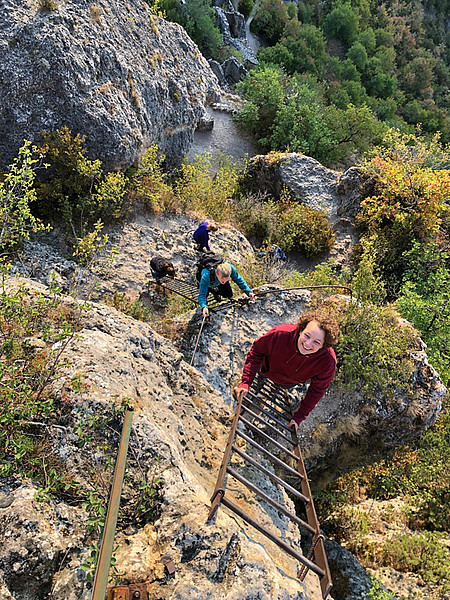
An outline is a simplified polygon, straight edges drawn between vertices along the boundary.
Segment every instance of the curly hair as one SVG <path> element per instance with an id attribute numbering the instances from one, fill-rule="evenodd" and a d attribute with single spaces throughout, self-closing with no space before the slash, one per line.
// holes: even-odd
<path id="1" fill-rule="evenodd" d="M 339 330 L 339 326 L 336 320 L 323 311 L 317 310 L 313 311 L 309 311 L 300 316 L 297 325 L 296 331 L 299 333 L 304 330 L 311 321 L 315 321 L 319 324 L 320 329 L 324 331 L 325 335 L 324 343 L 323 347 L 326 348 L 334 346 L 338 343 Z"/>

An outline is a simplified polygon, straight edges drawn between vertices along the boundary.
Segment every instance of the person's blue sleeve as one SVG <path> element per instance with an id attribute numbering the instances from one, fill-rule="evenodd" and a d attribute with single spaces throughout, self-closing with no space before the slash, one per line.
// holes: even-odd
<path id="1" fill-rule="evenodd" d="M 208 290 L 210 282 L 210 274 L 207 269 L 203 269 L 199 285 L 198 301 L 202 309 L 207 307 L 207 298 Z"/>
<path id="2" fill-rule="evenodd" d="M 231 267 L 231 279 L 237 284 L 240 289 L 248 295 L 252 293 L 252 291 L 249 287 L 245 281 L 239 274 L 235 268 L 234 266 L 230 265 Z"/>

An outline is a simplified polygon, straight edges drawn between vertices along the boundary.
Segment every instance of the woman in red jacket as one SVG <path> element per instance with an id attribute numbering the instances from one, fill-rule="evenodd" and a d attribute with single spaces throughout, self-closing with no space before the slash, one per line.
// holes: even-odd
<path id="1" fill-rule="evenodd" d="M 301 402 L 300 407 L 293 415 L 289 426 L 295 426 L 296 431 L 300 424 L 314 408 L 324 395 L 334 376 L 336 368 L 336 357 L 332 346 L 337 344 L 339 329 L 337 322 L 322 311 L 310 311 L 301 316 L 297 324 L 283 324 L 275 327 L 254 342 L 246 357 L 241 382 L 235 391 L 238 398 L 246 394 L 257 373 L 282 387 L 289 388 L 307 381 L 311 381 L 308 390 Z"/>

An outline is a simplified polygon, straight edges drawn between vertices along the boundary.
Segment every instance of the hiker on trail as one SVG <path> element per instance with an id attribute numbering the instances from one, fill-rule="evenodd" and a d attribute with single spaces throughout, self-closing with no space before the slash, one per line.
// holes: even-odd
<path id="1" fill-rule="evenodd" d="M 196 250 L 199 251 L 211 252 L 209 245 L 209 231 L 217 231 L 218 227 L 213 221 L 208 222 L 202 222 L 193 233 L 193 237 L 196 244 Z"/>
<path id="2" fill-rule="evenodd" d="M 161 277 L 168 276 L 174 279 L 176 272 L 173 263 L 159 255 L 156 255 L 151 259 L 150 264 L 152 274 L 155 278 L 158 284 Z"/>
<path id="3" fill-rule="evenodd" d="M 206 266 L 202 269 L 197 271 L 196 277 L 199 284 L 199 289 L 198 300 L 203 312 L 203 316 L 208 317 L 209 311 L 207 304 L 207 296 L 210 290 L 216 298 L 220 297 L 232 299 L 233 293 L 230 283 L 230 278 L 234 281 L 242 291 L 246 293 L 252 301 L 256 297 L 245 281 L 239 274 L 232 264 L 225 262 L 220 262 L 216 267 L 210 268 Z M 213 255 L 213 257 L 220 257 L 220 255 Z"/>
<path id="4" fill-rule="evenodd" d="M 284 388 L 289 389 L 300 383 L 310 380 L 310 384 L 298 410 L 293 415 L 288 427 L 295 426 L 295 430 L 314 408 L 324 395 L 334 376 L 336 368 L 336 357 L 332 347 L 338 342 L 339 327 L 335 320 L 322 311 L 308 311 L 300 317 L 297 324 L 283 324 L 275 327 L 254 342 L 245 360 L 241 382 L 235 390 L 238 399 L 247 392 L 257 373 Z"/>

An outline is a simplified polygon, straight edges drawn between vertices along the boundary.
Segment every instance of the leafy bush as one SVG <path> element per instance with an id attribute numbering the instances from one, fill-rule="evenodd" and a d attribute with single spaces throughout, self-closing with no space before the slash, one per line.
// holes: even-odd
<path id="1" fill-rule="evenodd" d="M 243 14 L 246 19 L 248 19 L 253 9 L 254 5 L 254 0 L 239 0 L 238 5 L 238 11 L 242 14 Z"/>
<path id="2" fill-rule="evenodd" d="M 335 236 L 329 226 L 327 217 L 324 213 L 312 209 L 302 204 L 284 201 L 282 200 L 278 215 L 279 221 L 273 236 L 273 241 L 282 247 L 284 251 L 298 250 L 308 257 L 320 255 L 326 253 L 332 246 L 335 240 Z"/>
<path id="3" fill-rule="evenodd" d="M 0 183 L 0 252 L 8 252 L 20 247 L 23 242 L 28 240 L 31 232 L 35 232 L 46 229 L 43 223 L 32 214 L 30 206 L 36 201 L 36 195 L 34 187 L 35 171 L 40 164 L 41 158 L 36 148 L 27 140 L 20 149 L 18 155 Z"/>
<path id="4" fill-rule="evenodd" d="M 44 295 L 28 290 L 24 285 L 10 285 L 7 269 L 3 268 L 3 279 L 0 297 L 0 378 L 2 382 L 0 389 L 0 475 L 17 475 L 34 479 L 44 488 L 54 493 L 70 491 L 76 493 L 77 485 L 53 452 L 49 451 L 53 444 L 50 428 L 43 424 L 61 411 L 52 389 L 56 376 L 56 368 L 67 345 L 74 335 L 77 327 L 77 315 L 71 310 L 63 307 L 57 294 Z"/>
<path id="5" fill-rule="evenodd" d="M 157 213 L 161 211 L 174 211 L 177 207 L 177 201 L 171 187 L 166 183 L 162 167 L 165 157 L 158 155 L 158 147 L 154 144 L 145 152 L 135 173 L 132 180 L 133 198 L 143 201 L 151 211 Z"/>
<path id="6" fill-rule="evenodd" d="M 213 156 L 207 152 L 196 156 L 193 162 L 184 162 L 181 166 L 180 176 L 175 185 L 176 194 L 184 208 L 194 212 L 199 215 L 207 215 L 211 219 L 222 221 L 229 219 L 232 213 L 232 197 L 237 185 L 239 169 L 238 165 L 224 155 L 219 153 Z"/>
<path id="7" fill-rule="evenodd" d="M 422 165 L 420 161 L 393 160 L 388 156 L 378 155 L 364 163 L 364 171 L 376 181 L 375 194 L 362 201 L 358 221 L 365 231 L 363 244 L 370 243 L 376 266 L 382 275 L 384 280 L 392 286 L 398 286 L 402 279 L 403 273 L 407 265 L 404 258 L 417 240 L 425 245 L 437 239 L 443 202 L 450 194 L 450 171 L 436 171 Z"/>
<path id="8" fill-rule="evenodd" d="M 448 550 L 441 536 L 432 532 L 425 532 L 420 535 L 406 535 L 398 534 L 384 543 L 383 548 L 385 565 L 400 571 L 418 573 L 424 581 L 439 585 L 443 592 L 450 592 L 450 559 Z"/>
<path id="9" fill-rule="evenodd" d="M 244 233 L 249 238 L 255 238 L 259 241 L 266 239 L 271 240 L 273 237 L 278 217 L 278 207 L 276 203 L 273 199 L 267 199 L 252 195 L 238 197 L 235 202 L 235 217 L 234 222 Z"/>
<path id="10" fill-rule="evenodd" d="M 251 23 L 251 30 L 256 33 L 261 35 L 271 43 L 274 44 L 279 40 L 289 19 L 287 7 L 282 0 L 264 0 L 259 3 L 254 17 Z"/>
<path id="11" fill-rule="evenodd" d="M 105 298 L 105 302 L 106 304 L 115 308 L 123 313 L 128 315 L 137 320 L 145 321 L 149 321 L 151 317 L 148 311 L 139 300 L 133 300 L 126 294 L 116 290 L 113 295 Z"/>
<path id="12" fill-rule="evenodd" d="M 408 267 L 404 274 L 396 305 L 401 314 L 421 332 L 421 336 L 427 345 L 427 355 L 429 360 L 438 371 L 445 385 L 450 383 L 450 350 L 448 342 L 450 334 L 450 272 L 446 265 L 449 260 L 449 254 L 441 249 L 437 244 L 429 244 L 425 246 L 415 242 L 409 252 L 405 253 L 403 258 Z"/>
<path id="13" fill-rule="evenodd" d="M 100 219 L 106 222 L 122 219 L 126 213 L 126 180 L 122 173 L 103 174 L 100 160 L 91 161 L 86 157 L 87 151 L 84 145 L 85 137 L 77 134 L 74 138 L 66 126 L 54 132 L 47 132 L 43 134 L 44 143 L 38 148 L 49 164 L 49 174 L 45 179 L 41 178 L 36 184 L 36 189 L 39 212 L 57 221 L 59 220 L 65 228 L 70 241 L 74 242 L 75 238 L 81 237 Z"/>

